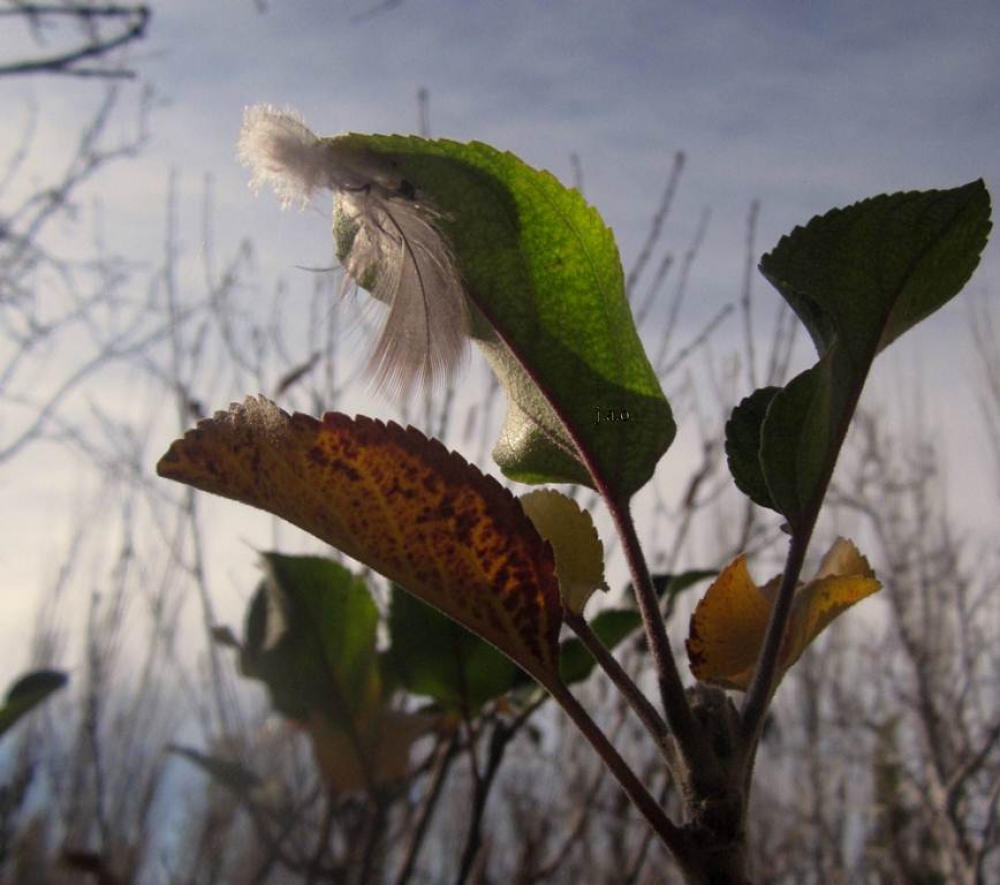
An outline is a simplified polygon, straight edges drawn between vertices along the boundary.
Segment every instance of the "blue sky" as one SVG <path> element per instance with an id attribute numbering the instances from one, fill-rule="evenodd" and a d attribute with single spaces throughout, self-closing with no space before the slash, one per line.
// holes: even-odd
<path id="1" fill-rule="evenodd" d="M 261 102 L 297 107 L 318 134 L 416 131 L 418 88 L 429 89 L 431 135 L 489 142 L 569 181 L 573 151 L 582 159 L 586 194 L 616 231 L 626 266 L 635 258 L 676 150 L 686 151 L 688 163 L 665 235 L 679 251 L 690 241 L 706 206 L 713 215 L 692 280 L 687 322 L 692 330 L 740 291 L 746 211 L 753 199 L 761 200 L 759 250 L 812 215 L 878 192 L 953 186 L 983 176 L 994 191 L 1000 181 L 1000 5 L 994 2 L 774 3 L 523 0 L 406 0 L 389 12 L 359 19 L 377 0 L 270 2 L 264 15 L 248 0 L 215 3 L 175 0 L 155 4 L 150 37 L 131 52 L 132 65 L 161 98 L 151 118 L 151 142 L 140 158 L 108 169 L 89 193 L 103 204 L 105 235 L 118 248 L 153 267 L 160 259 L 168 175 L 179 171 L 182 246 L 197 254 L 201 187 L 206 173 L 214 176 L 217 250 L 226 255 L 244 236 L 254 237 L 262 278 L 283 276 L 305 286 L 293 266 L 328 264 L 331 252 L 328 218 L 316 211 L 281 213 L 271 195 L 251 196 L 234 148 L 244 105 Z M 10 155 L 31 102 L 39 109 L 39 127 L 25 188 L 59 162 L 100 95 L 93 82 L 37 78 L 0 82 L 0 158 Z M 975 409 L 974 396 L 935 396 L 970 383 L 973 368 L 965 349 L 968 311 L 955 303 L 926 331 L 902 341 L 895 365 L 876 372 L 876 393 L 915 373 L 929 384 L 936 423 L 963 426 Z M 4 531 L 18 543 L 18 557 L 0 554 L 0 569 L 34 585 L 52 576 L 46 539 L 29 520 L 9 518 Z M 48 516 L 84 493 L 73 478 L 56 492 L 21 476 L 2 478 L 8 502 L 44 494 Z M 1000 285 L 1000 251 L 995 238 L 967 295 L 995 304 Z M 952 439 L 953 477 L 960 492 L 977 489 L 977 457 L 965 458 L 968 433 Z M 26 55 L 33 47 L 9 32 L 0 36 L 0 53 Z M 758 302 L 773 296 L 761 279 L 755 286 Z M 387 414 L 381 403 L 365 411 Z"/>

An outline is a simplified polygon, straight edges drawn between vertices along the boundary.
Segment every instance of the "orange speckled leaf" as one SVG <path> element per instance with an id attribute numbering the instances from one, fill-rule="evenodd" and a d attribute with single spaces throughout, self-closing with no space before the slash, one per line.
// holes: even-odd
<path id="1" fill-rule="evenodd" d="M 157 466 L 159 475 L 264 509 L 296 525 L 383 574 L 499 648 L 545 686 L 558 683 L 558 637 L 561 620 L 561 605 L 551 549 L 538 534 L 514 496 L 490 477 L 415 429 L 329 412 L 321 421 L 301 413 L 290 416 L 263 397 L 249 399 L 204 421 L 173 444 Z"/>

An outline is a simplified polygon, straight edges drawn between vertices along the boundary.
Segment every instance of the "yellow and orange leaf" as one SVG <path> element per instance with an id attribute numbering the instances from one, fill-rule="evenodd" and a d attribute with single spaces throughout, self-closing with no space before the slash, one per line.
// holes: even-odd
<path id="1" fill-rule="evenodd" d="M 415 429 L 329 412 L 321 421 L 303 414 L 289 415 L 263 397 L 248 399 L 204 421 L 173 444 L 157 466 L 159 475 L 263 509 L 296 525 L 393 580 L 499 648 L 545 686 L 558 682 L 558 637 L 561 621 L 561 606 L 552 553 L 524 513 L 516 498 L 496 481 Z"/>
<path id="2" fill-rule="evenodd" d="M 745 689 L 749 683 L 765 633 L 772 604 L 752 580 L 747 569 L 745 555 L 740 555 L 720 573 L 697 606 L 691 620 L 689 636 L 686 645 L 692 671 L 698 680 L 733 688 Z"/>
<path id="3" fill-rule="evenodd" d="M 723 570 L 698 604 L 691 619 L 687 648 L 691 669 L 697 679 L 732 689 L 747 690 L 765 634 L 781 576 L 758 588 L 747 571 L 745 556 L 741 555 Z M 843 611 L 881 587 L 867 561 L 849 540 L 839 537 L 824 558 L 816 578 L 797 588 L 788 625 L 778 659 L 778 679 L 794 664 L 812 641 Z"/>

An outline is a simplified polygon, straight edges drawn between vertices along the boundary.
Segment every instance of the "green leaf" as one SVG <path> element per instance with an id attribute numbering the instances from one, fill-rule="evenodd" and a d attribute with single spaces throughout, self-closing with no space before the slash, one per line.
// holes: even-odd
<path id="1" fill-rule="evenodd" d="M 981 179 L 957 188 L 876 196 L 843 209 L 835 209 L 794 230 L 760 261 L 760 270 L 790 304 L 811 334 L 820 357 L 838 340 L 851 355 L 857 369 L 867 365 L 880 350 L 949 301 L 963 288 L 978 264 L 990 229 L 990 197 Z"/>
<path id="2" fill-rule="evenodd" d="M 738 488 L 759 506 L 776 509 L 765 480 L 760 460 L 761 429 L 767 410 L 775 396 L 782 389 L 777 387 L 765 387 L 754 392 L 735 407 L 725 428 L 726 436 L 725 448 L 730 471 Z"/>
<path id="3" fill-rule="evenodd" d="M 509 691 L 513 686 L 518 669 L 508 657 L 437 610 L 394 584 L 389 612 L 388 624 L 391 644 L 387 652 L 387 669 L 410 692 L 432 698 L 446 708 L 458 710 L 474 717 L 484 703 Z"/>
<path id="4" fill-rule="evenodd" d="M 266 682 L 275 708 L 292 719 L 305 720 L 316 712 L 338 725 L 351 725 L 376 707 L 381 693 L 376 651 L 377 609 L 365 582 L 334 561 L 325 558 L 263 554 L 266 575 L 248 611 L 243 663 L 244 674 Z"/>
<path id="5" fill-rule="evenodd" d="M 463 144 L 397 136 L 351 135 L 332 139 L 343 162 L 355 152 L 357 162 L 367 168 L 380 163 L 400 177 L 418 199 L 427 199 L 438 215 L 437 222 L 450 243 L 474 305 L 472 332 L 508 395 L 508 414 L 493 456 L 507 476 L 523 481 L 604 484 L 615 493 L 628 497 L 647 482 L 676 432 L 670 409 L 640 341 L 625 294 L 620 259 L 612 233 L 579 193 L 563 186 L 551 174 L 532 169 L 516 157 L 479 143 Z M 354 245 L 340 218 L 338 248 L 341 259 Z"/>
<path id="6" fill-rule="evenodd" d="M 22 676 L 13 683 L 8 690 L 4 703 L 0 710 L 0 736 L 9 729 L 23 716 L 43 701 L 51 694 L 66 685 L 68 678 L 65 673 L 53 670 L 40 670 Z"/>
<path id="7" fill-rule="evenodd" d="M 635 608 L 615 608 L 602 610 L 589 622 L 591 629 L 608 649 L 613 649 L 642 625 L 641 614 Z M 667 600 L 665 616 L 668 620 L 671 615 L 676 601 L 680 594 L 701 582 L 716 576 L 718 571 L 693 569 L 679 574 L 667 573 L 653 574 L 652 579 L 658 599 Z M 560 678 L 566 685 L 585 680 L 594 669 L 596 663 L 580 639 L 570 638 L 560 644 Z M 516 684 L 519 689 L 528 684 L 529 680 L 518 675 Z M 626 584 L 626 597 L 632 597 L 632 582 Z"/>
<path id="8" fill-rule="evenodd" d="M 819 363 L 797 376 L 772 399 L 763 428 L 760 452 L 761 465 L 774 506 L 794 528 L 803 521 L 824 489 L 854 408 L 854 402 L 840 402 L 837 409 L 832 408 L 831 397 L 859 394 L 863 379 L 854 387 L 838 385 L 831 380 L 831 366 L 836 352 L 834 348 Z M 845 422 L 842 429 L 835 431 L 831 426 L 836 410 Z"/>
<path id="9" fill-rule="evenodd" d="M 727 430 L 731 469 L 738 484 L 753 500 L 783 512 L 793 530 L 814 517 L 826 489 L 857 402 L 875 356 L 891 342 L 953 298 L 966 283 L 978 263 L 990 229 L 990 198 L 981 180 L 951 190 L 901 193 L 878 196 L 818 217 L 781 239 L 776 248 L 761 259 L 760 270 L 785 298 L 809 330 L 821 360 L 776 393 L 757 392 L 738 407 Z M 760 471 L 751 464 L 755 436 L 759 437 Z"/>

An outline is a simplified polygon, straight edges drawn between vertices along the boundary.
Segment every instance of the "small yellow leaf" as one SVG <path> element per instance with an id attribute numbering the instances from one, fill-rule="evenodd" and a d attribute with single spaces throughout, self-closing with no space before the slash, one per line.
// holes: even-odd
<path id="1" fill-rule="evenodd" d="M 855 603 L 877 591 L 882 586 L 876 579 L 867 559 L 861 555 L 850 540 L 839 538 L 825 556 L 815 579 L 797 591 L 782 653 L 782 668 L 786 669 L 795 663 L 809 644 L 840 614 Z"/>
<path id="2" fill-rule="evenodd" d="M 462 458 L 414 429 L 328 412 L 321 421 L 303 414 L 289 415 L 262 397 L 249 399 L 203 422 L 172 446 L 156 467 L 160 475 L 264 509 L 293 523 L 399 584 L 499 648 L 545 686 L 558 683 L 558 641 L 562 612 L 552 553 L 511 493 Z"/>
<path id="3" fill-rule="evenodd" d="M 697 679 L 729 688 L 745 689 L 749 683 L 760 647 L 764 638 L 772 603 L 754 583 L 748 572 L 745 555 L 740 555 L 722 571 L 699 602 L 691 619 L 689 635 L 686 645 L 692 671 Z"/>
<path id="4" fill-rule="evenodd" d="M 604 575 L 604 554 L 603 547 L 589 512 L 582 509 L 571 499 L 557 490 L 540 489 L 521 496 L 520 501 L 526 513 L 541 536 L 551 544 L 555 558 L 555 566 L 563 604 L 574 613 L 581 614 L 592 593 L 597 589 L 607 591 Z"/>
<path id="5" fill-rule="evenodd" d="M 745 556 L 741 555 L 723 570 L 698 604 L 692 617 L 687 647 L 692 672 L 699 680 L 738 690 L 747 690 L 764 637 L 781 576 L 758 588 L 747 572 Z M 843 611 L 881 587 L 867 561 L 849 540 L 839 538 L 824 557 L 816 578 L 797 588 L 787 629 L 778 660 L 778 679 L 795 663 L 809 644 Z"/>

